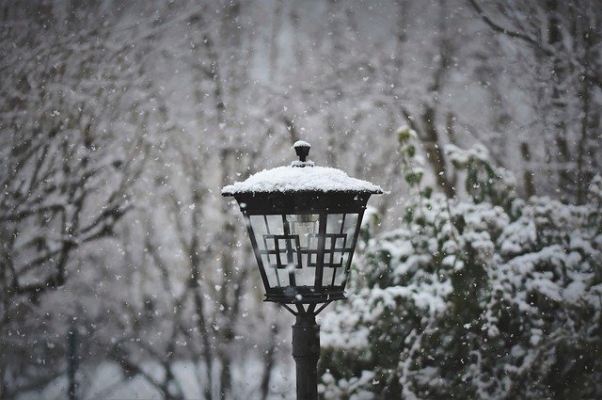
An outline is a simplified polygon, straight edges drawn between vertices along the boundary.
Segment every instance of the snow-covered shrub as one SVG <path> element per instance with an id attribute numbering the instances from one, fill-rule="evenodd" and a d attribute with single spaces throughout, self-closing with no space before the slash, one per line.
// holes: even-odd
<path id="1" fill-rule="evenodd" d="M 357 259 L 348 301 L 338 303 L 323 321 L 322 391 L 326 399 L 524 399 L 569 398 L 592 399 L 602 397 L 602 207 L 602 178 L 595 178 L 590 187 L 591 203 L 586 206 L 571 206 L 546 198 L 534 197 L 526 201 L 515 197 L 509 177 L 492 167 L 483 151 L 452 148 L 454 167 L 464 170 L 468 200 L 451 200 L 421 188 L 420 177 L 408 180 L 418 193 L 408 207 L 404 226 L 375 238 L 364 231 L 364 252 Z M 409 173 L 413 154 L 406 153 Z"/>

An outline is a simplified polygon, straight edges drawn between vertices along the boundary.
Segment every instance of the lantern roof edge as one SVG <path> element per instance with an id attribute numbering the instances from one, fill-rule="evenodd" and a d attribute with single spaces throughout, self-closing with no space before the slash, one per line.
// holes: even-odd
<path id="1" fill-rule="evenodd" d="M 284 166 L 265 170 L 252 175 L 244 181 L 225 186 L 221 191 L 222 196 L 234 196 L 242 194 L 277 194 L 314 193 L 343 193 L 358 194 L 362 193 L 379 194 L 384 193 L 381 187 L 367 181 L 349 177 L 345 172 L 335 168 L 314 166 L 309 168 L 298 168 L 291 166 Z"/>

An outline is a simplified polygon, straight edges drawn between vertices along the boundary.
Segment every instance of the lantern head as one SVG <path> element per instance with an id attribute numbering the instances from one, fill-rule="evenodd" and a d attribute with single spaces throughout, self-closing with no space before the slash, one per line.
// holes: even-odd
<path id="1" fill-rule="evenodd" d="M 300 159 L 287 166 L 262 171 L 241 182 L 222 188 L 222 196 L 232 196 L 237 200 L 243 215 L 264 286 L 266 301 L 288 304 L 308 304 L 325 303 L 345 298 L 344 291 L 347 281 L 364 211 L 370 195 L 383 193 L 381 188 L 368 182 L 348 177 L 344 172 L 336 169 L 316 166 L 306 159 L 311 146 L 307 142 L 297 141 L 294 146 Z"/>

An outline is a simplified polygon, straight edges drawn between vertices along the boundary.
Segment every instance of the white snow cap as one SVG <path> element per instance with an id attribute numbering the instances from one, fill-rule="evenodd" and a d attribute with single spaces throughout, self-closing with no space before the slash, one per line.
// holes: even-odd
<path id="1" fill-rule="evenodd" d="M 222 190 L 222 195 L 232 195 L 244 193 L 302 192 L 316 191 L 325 192 L 352 192 L 377 194 L 383 192 L 380 187 L 369 182 L 349 177 L 346 173 L 338 169 L 317 166 L 301 168 L 292 166 L 284 166 L 268 170 L 264 170 L 251 176 L 245 181 L 226 186 Z"/>
<path id="2" fill-rule="evenodd" d="M 247 180 L 226 186 L 222 190 L 222 195 L 227 196 L 245 193 L 266 193 L 323 192 L 371 193 L 376 194 L 384 193 L 380 187 L 369 182 L 349 177 L 345 172 L 334 168 L 314 166 L 312 161 L 295 161 L 289 166 L 285 166 L 259 172 L 251 176 Z M 300 140 L 294 143 L 294 148 L 302 147 L 311 148 L 310 143 Z M 308 151 L 304 155 L 298 154 L 303 160 Z"/>
<path id="3" fill-rule="evenodd" d="M 293 144 L 293 148 L 298 147 L 311 147 L 311 145 L 307 142 L 302 140 L 298 140 Z"/>

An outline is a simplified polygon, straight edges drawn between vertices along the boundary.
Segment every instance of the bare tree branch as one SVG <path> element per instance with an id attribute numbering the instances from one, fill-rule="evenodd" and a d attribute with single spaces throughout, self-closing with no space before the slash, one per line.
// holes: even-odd
<path id="1" fill-rule="evenodd" d="M 504 27 L 491 19 L 476 0 L 467 0 L 469 4 L 480 17 L 490 28 L 496 32 L 501 33 L 513 39 L 518 39 L 527 43 L 533 47 L 536 51 L 540 51 L 549 56 L 553 54 L 552 50 L 548 48 L 545 44 L 538 41 L 532 37 L 520 31 L 515 31 Z"/>

